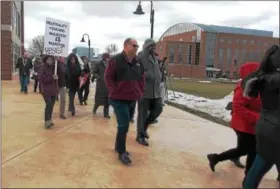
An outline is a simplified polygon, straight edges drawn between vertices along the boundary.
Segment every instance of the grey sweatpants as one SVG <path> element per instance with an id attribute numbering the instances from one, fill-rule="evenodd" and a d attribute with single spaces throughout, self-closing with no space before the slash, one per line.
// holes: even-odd
<path id="1" fill-rule="evenodd" d="M 64 115 L 65 111 L 66 99 L 66 87 L 61 87 L 59 90 L 60 107 L 60 115 Z"/>

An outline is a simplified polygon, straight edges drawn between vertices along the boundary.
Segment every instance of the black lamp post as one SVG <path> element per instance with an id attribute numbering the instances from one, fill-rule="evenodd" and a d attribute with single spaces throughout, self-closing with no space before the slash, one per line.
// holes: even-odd
<path id="1" fill-rule="evenodd" d="M 91 46 L 90 48 L 91 45 L 90 38 L 88 34 L 83 34 L 81 41 L 81 42 L 85 42 L 85 36 L 87 36 L 88 40 L 88 45 L 89 55 L 88 53 L 89 62 L 91 60 L 90 56 L 91 52 L 90 54 L 91 50 Z"/>
<path id="2" fill-rule="evenodd" d="M 150 15 L 151 32 L 151 37 L 153 40 L 154 28 L 154 14 L 153 3 L 154 2 L 150 1 L 151 2 Z M 146 13 L 144 11 L 143 13 L 141 2 L 140 0 L 139 3 L 137 7 L 136 11 L 132 12 L 137 15 L 142 15 Z"/>

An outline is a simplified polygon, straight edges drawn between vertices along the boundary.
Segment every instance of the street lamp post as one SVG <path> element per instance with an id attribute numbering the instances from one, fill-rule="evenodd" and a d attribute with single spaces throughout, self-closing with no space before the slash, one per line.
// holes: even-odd
<path id="1" fill-rule="evenodd" d="M 88 54 L 89 52 L 88 56 L 89 62 L 91 60 L 90 56 L 91 52 L 90 54 L 91 50 L 91 45 L 90 38 L 88 34 L 83 34 L 81 41 L 81 42 L 85 42 L 85 36 L 87 36 L 88 40 L 88 52 L 89 50 Z"/>
<path id="2" fill-rule="evenodd" d="M 150 16 L 151 32 L 151 37 L 153 40 L 154 28 L 154 16 L 155 12 L 153 8 L 153 1 L 150 1 L 151 4 L 150 9 Z M 140 0 L 139 3 L 137 7 L 136 11 L 132 12 L 137 15 L 142 15 L 146 13 L 144 11 L 143 13 L 141 2 Z"/>

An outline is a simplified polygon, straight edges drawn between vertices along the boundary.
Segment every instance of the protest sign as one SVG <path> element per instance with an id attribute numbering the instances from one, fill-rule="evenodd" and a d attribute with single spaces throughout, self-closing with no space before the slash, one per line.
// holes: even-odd
<path id="1" fill-rule="evenodd" d="M 51 18 L 46 18 L 45 34 L 44 39 L 44 54 L 56 56 L 61 56 L 65 57 L 68 55 L 69 41 L 69 35 L 70 23 L 68 22 L 55 19 Z"/>

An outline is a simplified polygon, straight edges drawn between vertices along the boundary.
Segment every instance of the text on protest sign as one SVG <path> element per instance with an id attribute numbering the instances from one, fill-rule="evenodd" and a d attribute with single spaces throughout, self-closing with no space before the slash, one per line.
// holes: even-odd
<path id="1" fill-rule="evenodd" d="M 55 19 L 51 18 L 46 18 L 46 24 L 44 40 L 44 54 L 56 56 L 61 56 L 65 57 L 68 55 L 69 41 L 69 35 L 70 23 L 68 22 Z"/>

